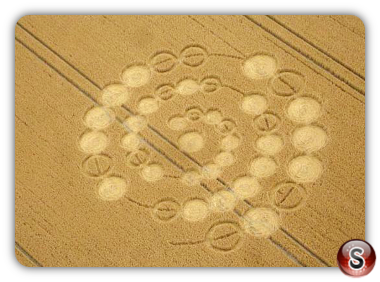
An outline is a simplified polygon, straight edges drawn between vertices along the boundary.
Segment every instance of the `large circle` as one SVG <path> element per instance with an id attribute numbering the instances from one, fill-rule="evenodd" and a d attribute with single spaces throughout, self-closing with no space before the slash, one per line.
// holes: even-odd
<path id="1" fill-rule="evenodd" d="M 139 87 L 146 85 L 149 81 L 151 77 L 151 72 L 149 68 L 145 65 L 134 65 L 125 69 L 121 75 L 121 79 L 122 81 L 126 86 L 134 88 Z"/>
<path id="2" fill-rule="evenodd" d="M 284 143 L 281 137 L 277 135 L 271 134 L 273 135 L 266 135 L 261 137 L 256 140 L 256 149 L 263 154 L 272 156 L 280 152 L 284 145 Z"/>
<path id="3" fill-rule="evenodd" d="M 233 182 L 232 187 L 233 192 L 240 198 L 243 199 L 249 198 L 254 196 L 261 190 L 261 186 L 259 182 L 258 182 L 256 178 L 248 176 L 244 176 L 238 178 Z"/>
<path id="4" fill-rule="evenodd" d="M 223 212 L 232 211 L 236 205 L 237 203 L 237 199 L 235 195 L 231 192 L 227 190 L 222 190 L 213 194 L 210 201 L 211 209 L 218 212 Z"/>
<path id="5" fill-rule="evenodd" d="M 245 76 L 249 78 L 254 80 L 259 79 L 265 79 L 273 76 L 275 73 L 277 69 L 277 62 L 275 58 L 273 56 L 264 54 L 257 54 L 247 59 L 243 64 L 243 72 Z"/>
<path id="6" fill-rule="evenodd" d="M 287 111 L 288 118 L 294 122 L 304 124 L 308 124 L 313 122 L 318 119 L 321 114 L 321 106 L 319 102 L 312 98 L 308 97 L 299 97 L 291 102 L 288 106 Z"/>
<path id="7" fill-rule="evenodd" d="M 176 91 L 181 95 L 186 96 L 192 95 L 198 92 L 200 88 L 200 86 L 198 82 L 194 80 L 190 79 L 186 79 L 179 82 L 176 87 Z"/>
<path id="8" fill-rule="evenodd" d="M 153 97 L 144 97 L 146 98 L 142 98 L 138 103 L 138 112 L 142 115 L 148 115 L 153 113 L 157 111 L 158 110 L 160 105 L 159 100 Z"/>
<path id="9" fill-rule="evenodd" d="M 127 118 L 124 122 L 124 123 L 131 131 L 135 132 L 139 132 L 143 130 L 148 127 L 148 122 L 146 117 L 141 115 L 134 115 L 136 116 L 131 116 Z"/>
<path id="10" fill-rule="evenodd" d="M 181 150 L 190 153 L 192 153 L 200 151 L 204 146 L 204 140 L 201 134 L 197 132 L 193 131 L 195 132 L 189 132 L 184 134 L 179 137 L 178 142 L 179 146 Z"/>
<path id="11" fill-rule="evenodd" d="M 262 156 L 264 157 L 259 157 L 253 160 L 250 167 L 250 174 L 258 178 L 263 178 L 271 176 L 275 173 L 278 167 L 277 163 L 275 162 L 273 158 L 269 157 L 266 157 Z"/>
<path id="12" fill-rule="evenodd" d="M 121 146 L 125 149 L 130 152 L 135 151 L 139 148 L 141 144 L 141 140 L 139 136 L 135 133 L 131 132 L 133 133 L 129 133 L 123 136 L 121 140 Z"/>
<path id="13" fill-rule="evenodd" d="M 141 175 L 144 180 L 148 182 L 154 182 L 162 179 L 164 175 L 163 169 L 161 165 L 157 164 L 151 164 L 144 166 L 141 171 Z"/>
<path id="14" fill-rule="evenodd" d="M 206 218 L 209 212 L 209 207 L 208 203 L 203 200 L 199 199 L 193 199 L 184 203 L 183 208 L 182 214 L 183 218 L 191 222 L 200 221 Z"/>
<path id="15" fill-rule="evenodd" d="M 113 107 L 120 106 L 129 100 L 130 96 L 128 89 L 125 85 L 121 84 L 113 84 L 106 86 L 102 91 L 102 95 L 101 99 L 102 103 L 104 106 Z"/>
<path id="16" fill-rule="evenodd" d="M 255 237 L 262 238 L 268 238 L 276 231 L 280 228 L 280 220 L 278 214 L 274 210 L 267 208 L 252 208 L 244 214 L 244 227 L 247 232 L 254 235 Z"/>
<path id="17" fill-rule="evenodd" d="M 85 114 L 84 118 L 84 122 L 86 126 L 92 129 L 97 130 L 105 129 L 113 123 L 115 119 L 115 113 L 110 109 L 106 107 L 100 107 L 95 107 L 91 109 Z"/>
<path id="18" fill-rule="evenodd" d="M 119 177 L 109 177 L 104 179 L 99 183 L 98 188 L 98 195 L 102 200 L 109 201 L 114 201 L 119 199 L 125 194 L 127 187 L 127 182 L 123 179 Z"/>
<path id="19" fill-rule="evenodd" d="M 298 128 L 293 132 L 292 137 L 292 142 L 295 148 L 302 152 L 311 153 L 319 150 L 325 146 L 327 142 L 327 135 L 325 131 L 321 128 L 317 126 L 304 126 L 299 128 Z"/>
<path id="20" fill-rule="evenodd" d="M 254 94 L 256 95 L 253 95 L 245 96 L 242 101 L 241 105 L 241 109 L 246 113 L 252 115 L 260 115 L 266 111 L 268 107 L 268 102 L 266 98 L 264 96 Z"/>
<path id="21" fill-rule="evenodd" d="M 299 156 L 290 161 L 288 168 L 289 177 L 296 182 L 303 183 L 313 182 L 317 180 L 321 175 L 323 170 L 323 166 L 320 160 L 312 156 Z"/>
<path id="22" fill-rule="evenodd" d="M 91 131 L 82 135 L 79 140 L 79 145 L 82 150 L 83 151 L 88 154 L 98 154 L 105 150 L 108 145 L 108 139 L 107 135 L 102 132 L 98 131 Z"/>

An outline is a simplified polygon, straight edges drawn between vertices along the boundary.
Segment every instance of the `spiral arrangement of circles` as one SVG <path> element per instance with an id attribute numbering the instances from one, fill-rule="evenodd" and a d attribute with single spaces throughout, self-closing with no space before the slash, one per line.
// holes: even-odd
<path id="1" fill-rule="evenodd" d="M 238 102 L 242 113 L 252 117 L 252 127 L 259 135 L 252 147 L 256 154 L 244 176 L 238 176 L 222 190 L 213 193 L 209 199 L 192 198 L 181 204 L 170 198 L 164 198 L 151 207 L 153 216 L 164 222 L 174 219 L 179 215 L 189 222 L 203 221 L 211 212 L 232 212 L 238 203 L 254 197 L 264 189 L 260 180 L 273 176 L 281 165 L 285 165 L 288 179 L 270 189 L 267 207 L 251 207 L 245 214 L 240 216 L 241 223 L 221 222 L 211 227 L 202 243 L 207 241 L 209 246 L 220 251 L 230 251 L 237 247 L 242 235 L 241 230 L 258 238 L 268 238 L 279 229 L 281 224 L 279 212 L 289 212 L 302 206 L 307 196 L 307 189 L 303 186 L 316 181 L 322 176 L 324 168 L 323 162 L 315 154 L 328 143 L 328 135 L 325 129 L 316 122 L 323 113 L 322 102 L 316 97 L 304 95 L 305 78 L 295 71 L 281 70 L 275 56 L 265 52 L 257 52 L 241 61 L 239 65 L 241 73 L 249 80 L 268 80 L 268 93 L 255 92 L 246 94 Z M 211 56 L 203 46 L 193 45 L 183 49 L 178 56 L 171 51 L 163 51 L 155 54 L 144 63 L 128 65 L 121 73 L 120 82 L 108 85 L 101 90 L 101 104 L 88 110 L 83 117 L 83 122 L 87 129 L 78 139 L 79 148 L 87 155 L 82 165 L 88 176 L 100 179 L 97 188 L 97 196 L 104 201 L 118 201 L 128 192 L 129 179 L 108 174 L 112 164 L 112 159 L 103 153 L 110 143 L 106 130 L 116 119 L 116 108 L 128 103 L 134 89 L 146 85 L 156 73 L 164 74 L 182 65 L 186 67 L 197 68 L 203 65 Z M 225 169 L 235 164 L 236 160 L 234 151 L 244 142 L 235 121 L 225 116 L 221 110 L 210 108 L 205 110 L 194 106 L 181 113 L 176 113 L 168 118 L 167 125 L 171 130 L 182 132 L 175 144 L 183 153 L 190 154 L 203 150 L 206 146 L 204 133 L 196 130 L 187 130 L 189 124 L 197 122 L 213 127 L 220 137 L 218 152 L 210 163 L 183 172 L 179 180 L 186 186 L 200 185 L 204 181 L 219 179 Z M 209 76 L 198 79 L 186 78 L 176 82 L 158 85 L 155 92 L 141 98 L 137 105 L 137 114 L 124 119 L 123 125 L 127 132 L 119 141 L 119 145 L 126 151 L 126 164 L 131 168 L 137 169 L 142 179 L 148 182 L 157 182 L 165 176 L 165 166 L 156 162 L 151 162 L 149 149 L 145 147 L 139 133 L 149 127 L 149 117 L 159 111 L 162 104 L 174 99 L 177 95 L 188 96 L 200 94 L 217 95 L 217 91 L 225 86 L 218 76 Z M 284 137 L 277 132 L 281 125 L 282 116 L 292 122 L 294 130 L 289 133 L 292 145 L 297 155 L 284 164 L 279 164 L 274 157 L 285 147 Z M 275 112 L 268 110 L 269 102 L 267 98 L 269 94 L 287 99 L 284 112 Z M 218 229 L 231 235 L 222 238 L 231 238 L 219 241 L 213 235 Z"/>

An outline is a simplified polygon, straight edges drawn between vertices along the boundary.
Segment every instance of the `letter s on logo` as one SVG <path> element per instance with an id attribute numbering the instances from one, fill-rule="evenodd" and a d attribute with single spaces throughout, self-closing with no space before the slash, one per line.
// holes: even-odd
<path id="1" fill-rule="evenodd" d="M 358 247 L 355 247 L 351 249 L 349 253 L 350 258 L 349 263 L 350 268 L 354 270 L 358 270 L 362 269 L 365 265 L 365 261 L 363 257 L 359 256 L 361 255 L 365 252 L 364 251 L 362 248 Z"/>

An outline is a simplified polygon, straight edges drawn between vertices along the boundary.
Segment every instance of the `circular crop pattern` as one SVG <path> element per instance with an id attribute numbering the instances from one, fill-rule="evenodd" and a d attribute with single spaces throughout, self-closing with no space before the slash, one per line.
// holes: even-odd
<path id="1" fill-rule="evenodd" d="M 162 179 L 164 174 L 163 169 L 160 164 L 151 164 L 142 168 L 141 173 L 143 179 L 149 182 L 154 182 L 159 180 Z"/>
<path id="2" fill-rule="evenodd" d="M 277 69 L 277 62 L 275 58 L 273 56 L 264 54 L 257 54 L 247 59 L 243 64 L 243 71 L 244 75 L 251 79 L 255 80 L 256 79 L 265 79 L 270 77 L 274 75 Z"/>
<path id="3" fill-rule="evenodd" d="M 180 95 L 187 96 L 192 95 L 196 93 L 200 90 L 200 86 L 198 82 L 194 80 L 190 79 L 185 79 L 178 83 L 176 90 Z"/>
<path id="4" fill-rule="evenodd" d="M 207 57 L 207 53 L 205 49 L 203 47 L 199 46 L 189 46 L 182 50 L 181 54 L 180 55 L 180 60 L 184 65 L 192 67 L 197 67 L 203 64 L 205 61 Z"/>
<path id="5" fill-rule="evenodd" d="M 98 187 L 98 194 L 100 199 L 107 201 L 114 201 L 120 199 L 125 193 L 127 188 L 127 184 L 125 180 L 121 178 L 117 177 L 111 177 L 103 179 L 99 184 Z"/>
<path id="6" fill-rule="evenodd" d="M 121 79 L 124 84 L 128 87 L 134 88 L 139 87 L 146 85 L 149 81 L 151 77 L 151 72 L 149 68 L 147 66 L 143 65 L 134 65 L 125 69 L 121 75 Z"/>
<path id="7" fill-rule="evenodd" d="M 252 176 L 259 178 L 263 178 L 272 176 L 276 171 L 278 167 L 277 163 L 275 162 L 273 158 L 269 157 L 266 157 L 262 156 L 264 157 L 259 157 L 253 160 L 251 164 L 250 169 L 249 171 Z"/>
<path id="8" fill-rule="evenodd" d="M 162 200 L 155 204 L 155 205 L 153 209 L 153 216 L 162 221 L 169 221 L 173 219 L 177 216 L 180 209 L 180 205 L 174 200 L 170 199 L 165 199 L 167 200 Z"/>
<path id="9" fill-rule="evenodd" d="M 245 113 L 253 115 L 260 115 L 266 111 L 268 107 L 268 102 L 266 98 L 262 95 L 251 95 L 244 97 L 241 106 L 242 109 Z"/>
<path id="10" fill-rule="evenodd" d="M 318 119 L 321 113 L 321 105 L 315 99 L 307 97 L 299 97 L 301 98 L 297 98 L 290 103 L 287 109 L 287 114 L 290 120 L 295 121 L 293 122 L 304 124 L 308 124 L 313 122 Z"/>
<path id="11" fill-rule="evenodd" d="M 218 212 L 222 212 L 231 211 L 233 210 L 237 203 L 237 199 L 233 192 L 226 190 L 221 190 L 221 191 L 214 193 L 212 197 L 211 198 L 211 208 L 216 211 Z"/>
<path id="12" fill-rule="evenodd" d="M 237 247 L 241 241 L 241 229 L 236 223 L 232 222 L 222 222 L 216 224 L 210 228 L 206 235 L 206 240 L 209 246 L 213 249 L 217 251 L 224 252 L 228 252 L 233 250 L 237 248 Z"/>
<path id="13" fill-rule="evenodd" d="M 280 225 L 280 220 L 278 214 L 274 210 L 267 208 L 253 208 L 244 214 L 245 223 L 244 221 L 244 227 L 246 231 L 260 238 L 269 238 L 273 233 L 279 229 Z"/>
<path id="14" fill-rule="evenodd" d="M 296 129 L 293 133 L 292 137 L 292 141 L 295 148 L 302 152 L 311 153 L 317 151 L 321 149 L 326 145 L 327 141 L 327 135 L 325 131 L 321 128 L 316 126 L 305 126 Z"/>
<path id="15" fill-rule="evenodd" d="M 146 97 L 140 100 L 138 104 L 138 112 L 142 115 L 148 115 L 158 111 L 159 107 L 159 100 L 152 96 L 150 97 Z"/>
<path id="16" fill-rule="evenodd" d="M 156 72 L 163 73 L 167 72 L 171 70 L 175 67 L 177 63 L 177 59 L 175 55 L 173 53 L 166 51 L 157 54 L 152 57 L 150 61 L 150 64 Z"/>
<path id="17" fill-rule="evenodd" d="M 288 167 L 288 171 L 290 178 L 296 182 L 302 183 L 313 182 L 317 180 L 321 176 L 323 169 L 322 163 L 317 158 L 310 156 L 299 156 L 290 161 Z"/>
<path id="18" fill-rule="evenodd" d="M 131 152 L 135 151 L 140 147 L 141 141 L 139 137 L 136 133 L 129 133 L 125 135 L 124 135 L 121 140 L 121 145 L 126 151 Z"/>
<path id="19" fill-rule="evenodd" d="M 82 121 L 86 129 L 78 139 L 78 147 L 86 155 L 80 166 L 84 175 L 98 180 L 95 193 L 100 200 L 109 202 L 121 200 L 129 188 L 129 180 L 118 176 L 109 176 L 115 169 L 111 144 L 118 144 L 124 151 L 125 168 L 132 173 L 136 171 L 145 184 L 153 188 L 169 177 L 190 191 L 195 185 L 204 188 L 210 195 L 204 199 L 193 198 L 180 203 L 174 198 L 163 198 L 154 204 L 141 203 L 129 197 L 124 197 L 140 208 L 149 209 L 153 218 L 162 223 L 177 220 L 205 224 L 210 213 L 227 213 L 239 217 L 240 223 L 227 220 L 213 223 L 206 233 L 203 240 L 190 240 L 191 244 L 205 243 L 211 249 L 222 253 L 233 251 L 241 244 L 244 233 L 260 238 L 270 238 L 280 227 L 282 213 L 293 211 L 303 206 L 313 183 L 322 177 L 324 166 L 323 160 L 316 156 L 329 142 L 328 130 L 322 124 L 315 124 L 323 114 L 322 102 L 314 97 L 305 96 L 305 93 L 315 93 L 306 85 L 306 78 L 299 72 L 283 68 L 272 54 L 257 52 L 247 57 L 208 53 L 204 47 L 191 44 L 178 53 L 166 50 L 155 53 L 144 63 L 135 63 L 126 67 L 120 74 L 120 81 L 106 86 L 100 91 L 100 103 L 85 112 Z M 151 116 L 156 115 L 165 119 L 158 111 L 170 103 L 175 110 L 181 105 L 185 106 L 182 113 L 174 113 L 165 120 L 168 130 L 177 137 L 165 140 L 194 163 L 195 167 L 186 168 L 168 156 L 163 156 L 178 167 L 178 171 L 170 175 L 163 164 L 156 161 L 154 154 L 161 153 L 160 148 L 150 140 L 151 132 L 160 137 L 167 138 L 151 121 Z M 204 71 L 205 76 L 197 78 L 195 70 L 218 58 L 227 57 L 231 60 L 240 60 L 240 69 L 252 91 L 248 93 L 233 85 L 224 84 L 224 79 Z M 230 118 L 225 116 L 219 100 L 228 91 L 240 95 L 236 100 L 236 109 L 244 113 L 242 120 L 233 112 Z M 157 79 L 167 79 L 169 72 L 181 67 L 193 76 L 182 76 L 176 81 L 161 81 L 152 88 L 148 87 L 150 83 L 158 83 Z M 218 146 L 209 160 L 202 160 L 209 140 Z M 116 143 L 111 141 L 117 122 L 125 131 Z M 215 95 L 215 102 L 207 110 L 201 103 Z M 241 165 L 237 171 L 234 166 L 241 163 L 243 158 L 251 160 L 240 174 Z M 249 206 L 248 211 L 241 215 L 240 204 Z M 288 178 L 279 183 L 275 182 L 285 172 Z M 254 206 L 257 201 L 267 201 L 262 208 Z M 236 171 L 240 172 L 228 181 L 224 180 Z M 210 127 L 217 136 L 207 136 Z M 251 126 L 251 131 L 241 128 L 247 124 Z M 287 156 L 296 156 L 284 161 Z M 293 155 L 287 150 L 294 150 Z M 188 105 L 193 101 L 198 103 Z M 163 112 L 169 112 L 167 107 Z M 142 87 L 141 92 L 136 89 Z"/>
<path id="20" fill-rule="evenodd" d="M 278 153 L 283 149 L 284 143 L 281 137 L 277 135 L 266 135 L 261 137 L 256 140 L 256 149 L 264 155 L 268 155 L 272 156 Z"/>
<path id="21" fill-rule="evenodd" d="M 120 106 L 127 102 L 130 98 L 130 94 L 128 89 L 125 85 L 121 84 L 113 84 L 106 86 L 102 91 L 102 96 L 101 100 L 103 105 L 107 107 L 115 107 Z"/>
<path id="22" fill-rule="evenodd" d="M 105 150 L 107 148 L 108 144 L 108 138 L 103 132 L 97 131 L 91 131 L 84 134 L 80 137 L 79 144 L 82 151 L 88 154 L 98 154 Z"/>
<path id="23" fill-rule="evenodd" d="M 198 199 L 194 199 L 186 202 L 183 207 L 182 215 L 185 220 L 192 221 L 200 221 L 204 219 L 205 219 L 209 212 L 209 208 L 208 203 L 203 200 Z"/>
<path id="24" fill-rule="evenodd" d="M 238 198 L 245 199 L 250 198 L 254 196 L 261 190 L 261 186 L 256 178 L 248 176 L 244 176 L 236 179 L 233 183 L 232 188 L 233 192 L 237 195 Z"/>
<path id="25" fill-rule="evenodd" d="M 270 87 L 273 93 L 281 97 L 290 97 L 297 94 L 301 92 L 304 87 L 305 83 L 304 77 L 300 74 L 298 72 L 290 71 L 281 71 L 275 76 L 273 78 L 270 82 Z"/>
<path id="26" fill-rule="evenodd" d="M 196 132 L 189 132 L 184 134 L 179 137 L 178 142 L 180 149 L 186 152 L 191 153 L 200 151 L 204 146 L 204 141 L 203 137 L 200 133 Z"/>
<path id="27" fill-rule="evenodd" d="M 87 112 L 84 117 L 84 122 L 87 127 L 95 130 L 99 130 L 104 129 L 111 125 L 114 121 L 115 119 L 115 115 L 113 111 L 107 108 L 103 107 L 94 107 Z"/>
<path id="28" fill-rule="evenodd" d="M 131 131 L 135 132 L 139 132 L 145 129 L 148 125 L 147 119 L 145 116 L 139 115 L 135 115 L 137 116 L 132 116 L 127 118 L 124 122 L 124 126 L 125 124 Z"/>

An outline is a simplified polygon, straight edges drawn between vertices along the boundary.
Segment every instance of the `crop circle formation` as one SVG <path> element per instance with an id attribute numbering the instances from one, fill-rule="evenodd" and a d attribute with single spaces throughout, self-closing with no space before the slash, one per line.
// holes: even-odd
<path id="1" fill-rule="evenodd" d="M 300 74 L 289 70 L 282 70 L 279 60 L 271 54 L 264 52 L 258 52 L 241 60 L 236 69 L 249 81 L 266 80 L 268 89 L 266 93 L 253 91 L 245 94 L 236 102 L 242 114 L 252 120 L 252 129 L 258 137 L 251 141 L 239 131 L 238 123 L 224 114 L 222 109 L 204 109 L 191 105 L 182 112 L 177 112 L 167 118 L 167 128 L 179 134 L 177 140 L 172 140 L 182 152 L 188 155 L 201 152 L 207 148 L 207 137 L 205 132 L 191 129 L 194 123 L 201 123 L 212 128 L 218 136 L 218 149 L 212 160 L 197 167 L 183 171 L 178 179 L 187 189 L 211 181 L 218 181 L 223 184 L 223 171 L 238 163 L 236 152 L 242 144 L 249 144 L 252 151 L 252 157 L 246 171 L 236 176 L 232 182 L 225 184 L 206 199 L 200 198 L 192 198 L 182 203 L 170 198 L 164 198 L 150 208 L 155 219 L 165 222 L 179 217 L 191 223 L 201 222 L 213 213 L 233 212 L 239 202 L 246 202 L 265 192 L 268 196 L 268 206 L 250 207 L 240 218 L 240 223 L 219 223 L 210 229 L 206 238 L 209 246 L 220 251 L 229 251 L 239 245 L 242 231 L 258 238 L 268 238 L 281 227 L 281 212 L 288 212 L 300 208 L 307 198 L 306 185 L 318 181 L 324 170 L 324 163 L 317 153 L 325 147 L 329 140 L 328 133 L 322 124 L 315 124 L 323 114 L 322 102 L 305 92 L 306 79 Z M 177 68 L 198 68 L 210 61 L 211 55 L 203 46 L 193 45 L 185 47 L 178 55 L 168 51 L 157 52 L 145 63 L 138 63 L 127 66 L 120 74 L 120 82 L 105 86 L 101 91 L 98 105 L 87 110 L 83 117 L 83 124 L 87 129 L 78 137 L 78 148 L 87 155 L 81 166 L 87 175 L 100 179 L 96 187 L 97 199 L 109 202 L 121 200 L 131 188 L 127 177 L 112 175 L 112 158 L 106 154 L 111 141 L 107 133 L 107 128 L 120 119 L 117 114 L 119 108 L 129 104 L 136 88 L 145 86 L 151 82 L 153 76 L 165 74 Z M 155 93 L 147 93 L 136 102 L 136 114 L 130 115 L 121 122 L 126 131 L 117 143 L 126 153 L 125 165 L 138 171 L 139 176 L 147 183 L 161 183 L 165 176 L 165 167 L 160 163 L 151 161 L 151 153 L 144 143 L 141 132 L 150 129 L 149 118 L 160 111 L 162 105 L 179 96 L 216 95 L 221 88 L 227 87 L 218 76 L 208 76 L 197 79 L 186 77 L 178 81 L 165 82 L 157 86 Z M 263 180 L 276 175 L 283 166 L 287 176 L 286 180 L 271 187 L 263 187 Z M 271 109 L 271 96 L 283 100 L 286 106 L 276 112 Z M 295 152 L 290 159 L 280 162 L 278 157 L 290 146 Z M 283 134 L 280 129 L 285 120 L 293 126 L 293 131 Z M 215 234 L 230 231 L 221 241 Z"/>

